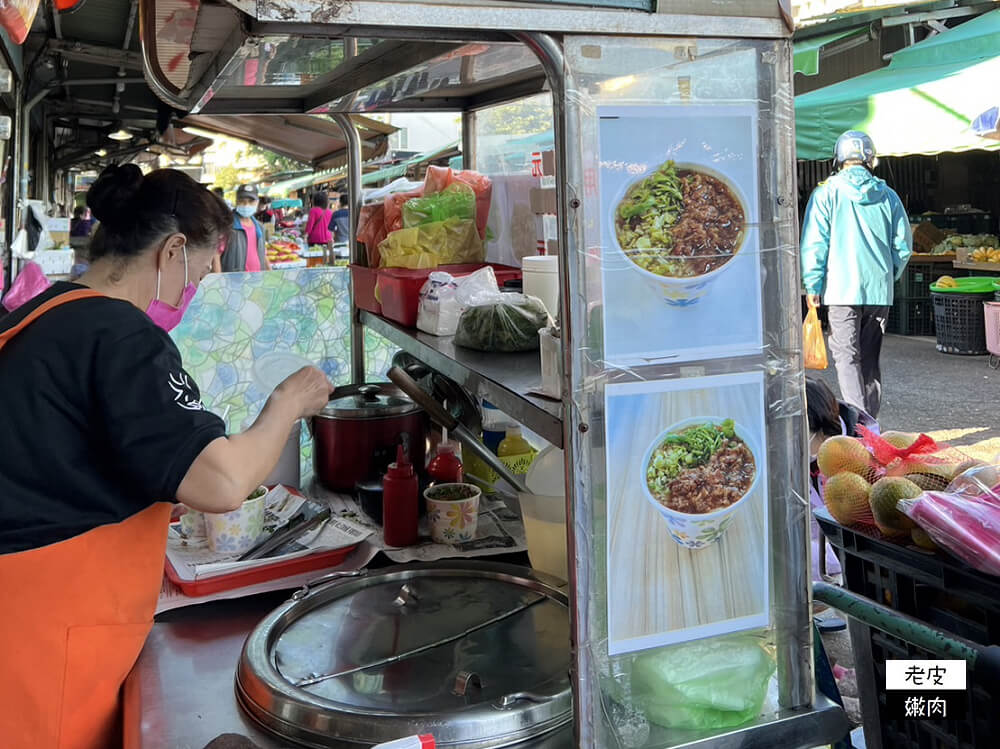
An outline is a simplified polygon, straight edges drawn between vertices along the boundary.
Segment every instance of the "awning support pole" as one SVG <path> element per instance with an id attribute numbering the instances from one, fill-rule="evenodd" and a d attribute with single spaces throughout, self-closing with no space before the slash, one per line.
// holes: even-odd
<path id="1" fill-rule="evenodd" d="M 347 146 L 347 172 L 350 215 L 349 255 L 351 264 L 366 265 L 366 260 L 362 258 L 357 238 L 357 227 L 363 201 L 362 190 L 362 162 L 361 139 L 349 115 L 338 113 L 332 115 L 332 119 L 339 124 L 345 135 Z M 351 377 L 354 384 L 364 383 L 365 377 L 364 329 L 359 319 L 354 299 L 353 283 L 350 289 L 349 299 L 351 319 Z"/>

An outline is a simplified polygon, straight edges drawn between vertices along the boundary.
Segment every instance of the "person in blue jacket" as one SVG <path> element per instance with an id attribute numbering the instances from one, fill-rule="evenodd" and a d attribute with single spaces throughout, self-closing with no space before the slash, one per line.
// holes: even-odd
<path id="1" fill-rule="evenodd" d="M 827 304 L 830 329 L 830 344 L 843 400 L 877 418 L 880 409 L 882 388 L 879 362 L 882 342 L 893 297 L 894 282 L 902 276 L 912 251 L 912 234 L 907 214 L 899 197 L 885 182 L 871 173 L 877 163 L 874 144 L 868 135 L 859 131 L 848 131 L 838 138 L 835 148 L 835 174 L 816 188 L 810 198 L 804 217 L 801 245 L 802 274 L 808 304 L 813 307 Z"/>

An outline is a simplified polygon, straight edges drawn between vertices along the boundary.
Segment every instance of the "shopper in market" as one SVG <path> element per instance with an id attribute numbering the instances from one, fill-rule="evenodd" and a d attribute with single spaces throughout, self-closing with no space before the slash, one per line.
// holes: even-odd
<path id="1" fill-rule="evenodd" d="M 148 634 L 161 585 L 167 529 L 173 500 L 209 513 L 237 509 L 276 464 L 294 423 L 321 410 L 332 387 L 321 371 L 307 366 L 275 389 L 255 423 L 243 433 L 227 437 L 223 421 L 203 408 L 198 389 L 184 370 L 177 347 L 166 333 L 180 320 L 231 225 L 231 214 L 217 197 L 179 170 L 161 169 L 144 176 L 136 165 L 106 168 L 89 191 L 87 201 L 101 223 L 88 272 L 75 284 L 60 281 L 0 322 L 0 403 L 9 437 L 0 453 L 0 585 L 7 613 L 0 622 L 0 638 L 6 645 L 0 664 L 0 741 L 5 749 L 105 749 L 120 743 L 120 728 L 115 725 L 119 691 Z"/>
<path id="2" fill-rule="evenodd" d="M 237 203 L 230 231 L 224 248 L 220 255 L 213 261 L 212 272 L 251 272 L 271 269 L 266 253 L 266 241 L 264 228 L 254 216 L 259 207 L 259 196 L 256 186 L 244 184 L 237 188 Z"/>
<path id="3" fill-rule="evenodd" d="M 70 237 L 83 238 L 90 236 L 95 224 L 91 211 L 87 206 L 77 206 L 73 212 L 73 217 L 70 223 Z"/>
<path id="4" fill-rule="evenodd" d="M 880 409 L 882 388 L 879 362 L 882 342 L 893 297 L 893 284 L 903 273 L 912 251 L 912 236 L 907 214 L 898 195 L 881 180 L 871 173 L 877 163 L 875 148 L 870 137 L 861 131 L 848 131 L 838 138 L 835 148 L 835 174 L 815 189 L 806 208 L 801 243 L 802 274 L 808 305 L 818 307 L 821 303 L 828 306 L 830 341 L 842 397 L 851 404 L 877 418 Z"/>
<path id="5" fill-rule="evenodd" d="M 346 193 L 342 193 L 339 197 L 339 208 L 333 212 L 330 223 L 329 228 L 332 233 L 332 239 L 334 243 L 345 243 L 349 241 L 350 227 L 350 221 L 349 200 Z"/>
<path id="6" fill-rule="evenodd" d="M 312 197 L 312 207 L 308 215 L 305 232 L 306 240 L 311 249 L 323 248 L 324 252 L 325 263 L 332 264 L 332 239 L 330 228 L 332 213 L 328 208 L 328 194 L 324 191 L 317 191 Z"/>

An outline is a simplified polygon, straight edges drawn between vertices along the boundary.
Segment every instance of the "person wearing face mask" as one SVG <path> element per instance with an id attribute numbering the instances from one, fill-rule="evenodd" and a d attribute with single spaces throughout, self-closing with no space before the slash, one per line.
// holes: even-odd
<path id="1" fill-rule="evenodd" d="M 332 386 L 322 371 L 307 366 L 289 377 L 271 395 L 253 426 L 241 433 L 227 436 L 223 420 L 203 408 L 199 392 L 167 331 L 179 323 L 231 224 L 230 212 L 217 197 L 182 172 L 164 168 L 144 176 L 135 165 L 106 168 L 88 193 L 87 202 L 101 223 L 89 270 L 75 283 L 59 282 L 0 321 L 0 403 L 9 437 L 0 451 L 0 586 L 9 615 L 0 619 L 0 638 L 9 645 L 0 659 L 0 733 L 5 749 L 98 749 L 121 743 L 117 715 L 119 691 L 148 634 L 161 585 L 167 531 L 173 501 L 214 514 L 236 509 L 274 468 L 296 420 L 314 415 L 327 403 Z"/>
<path id="2" fill-rule="evenodd" d="M 254 217 L 259 208 L 259 196 L 257 188 L 252 185 L 240 185 L 237 190 L 237 202 L 231 228 L 224 249 L 213 262 L 212 268 L 213 272 L 251 272 L 271 269 L 266 254 L 266 241 L 264 228 Z"/>

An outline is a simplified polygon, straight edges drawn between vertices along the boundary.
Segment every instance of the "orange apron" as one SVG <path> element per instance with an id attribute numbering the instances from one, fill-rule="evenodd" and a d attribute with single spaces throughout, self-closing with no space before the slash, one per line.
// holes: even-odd
<path id="1" fill-rule="evenodd" d="M 5 605 L 0 620 L 0 744 L 6 749 L 106 749 L 120 745 L 119 690 L 140 652 L 151 626 L 162 578 L 170 504 L 161 501 L 119 523 L 101 526 L 78 536 L 48 546 L 0 556 L 0 594 Z M 42 314 L 57 305 L 101 294 L 90 290 L 76 290 L 59 295 L 33 310 L 21 323 L 0 334 L 0 348 Z"/>

